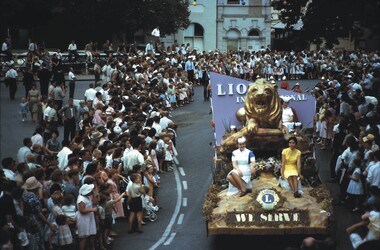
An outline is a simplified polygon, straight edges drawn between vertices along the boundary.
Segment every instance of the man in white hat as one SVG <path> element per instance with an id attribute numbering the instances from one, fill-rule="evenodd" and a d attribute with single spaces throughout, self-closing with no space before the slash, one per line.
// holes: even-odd
<path id="1" fill-rule="evenodd" d="M 237 140 L 238 148 L 232 152 L 232 159 L 231 157 L 233 169 L 228 173 L 227 178 L 229 182 L 228 193 L 227 191 L 227 196 L 230 196 L 236 194 L 240 191 L 240 197 L 244 196 L 248 193 L 252 191 L 252 185 L 251 176 L 255 174 L 257 169 L 256 168 L 255 156 L 253 152 L 246 148 L 246 140 L 243 136 Z"/>
<path id="2" fill-rule="evenodd" d="M 194 72 L 195 66 L 193 60 L 194 59 L 193 56 L 189 56 L 187 61 L 185 65 L 185 69 L 187 72 L 187 77 L 190 82 L 194 83 Z"/>

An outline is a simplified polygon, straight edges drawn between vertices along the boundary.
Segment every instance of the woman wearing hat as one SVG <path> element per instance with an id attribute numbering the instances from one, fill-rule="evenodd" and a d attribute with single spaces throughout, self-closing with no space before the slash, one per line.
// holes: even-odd
<path id="1" fill-rule="evenodd" d="M 238 149 L 234 150 L 232 153 L 232 159 L 231 157 L 232 162 L 233 170 L 230 171 L 227 176 L 227 180 L 229 181 L 229 186 L 227 196 L 230 196 L 236 194 L 240 191 L 240 197 L 244 196 L 252 190 L 252 185 L 251 176 L 256 173 L 256 166 L 255 157 L 254 153 L 250 150 L 246 148 L 246 140 L 243 136 L 237 140 L 238 145 Z"/>
<path id="2" fill-rule="evenodd" d="M 42 206 L 40 198 L 38 194 L 42 187 L 42 186 L 34 176 L 28 178 L 25 182 L 24 187 L 26 191 L 22 194 L 22 199 L 24 206 L 24 215 L 26 218 L 26 229 L 32 239 L 31 242 L 31 249 L 44 249 L 43 232 L 43 224 L 47 224 L 51 230 L 55 230 L 56 228 L 53 224 L 49 222 L 42 212 Z"/>
<path id="3" fill-rule="evenodd" d="M 87 240 L 93 240 L 92 237 L 96 235 L 96 226 L 95 217 L 94 213 L 98 212 L 97 208 L 92 206 L 92 195 L 94 187 L 94 184 L 83 184 L 79 191 L 79 195 L 77 201 L 77 205 L 79 213 L 77 215 L 77 220 L 78 236 L 80 240 L 79 245 L 79 249 L 82 250 L 86 249 Z"/>

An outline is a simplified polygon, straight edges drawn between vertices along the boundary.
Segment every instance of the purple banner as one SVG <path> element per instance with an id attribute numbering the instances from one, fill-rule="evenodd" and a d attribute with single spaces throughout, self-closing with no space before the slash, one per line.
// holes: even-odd
<path id="1" fill-rule="evenodd" d="M 215 73 L 210 73 L 212 100 L 213 118 L 215 126 L 215 135 L 216 145 L 219 145 L 226 130 L 233 124 L 239 131 L 242 126 L 241 122 L 236 119 L 236 112 L 240 107 L 244 106 L 244 102 L 249 84 L 252 84 L 252 82 Z M 301 94 L 290 91 L 279 89 L 278 91 L 281 96 L 288 96 L 292 98 L 288 105 L 295 110 L 299 120 L 302 124 L 303 128 L 313 128 L 313 122 L 316 106 L 316 101 L 313 96 L 306 94 Z"/>

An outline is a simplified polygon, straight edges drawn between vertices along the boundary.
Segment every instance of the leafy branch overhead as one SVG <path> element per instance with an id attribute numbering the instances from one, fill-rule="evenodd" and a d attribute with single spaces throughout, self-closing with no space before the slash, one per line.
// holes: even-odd
<path id="1" fill-rule="evenodd" d="M 189 2 L 176 0 L 103 0 L 51 0 L 47 1 L 43 0 L 2 0 L 0 3 L 0 25 L 13 28 L 32 28 L 46 24 L 52 18 L 59 18 L 66 21 L 68 25 L 75 25 L 74 27 L 81 27 L 85 33 L 90 28 L 106 29 L 112 32 L 125 32 L 128 34 L 133 34 L 139 30 L 151 31 L 155 26 L 160 25 L 160 30 L 162 35 L 174 33 L 180 29 L 187 28 L 190 23 L 189 17 L 190 13 L 188 9 Z M 24 17 L 18 19 L 13 17 Z"/>
<path id="2" fill-rule="evenodd" d="M 337 37 L 347 37 L 351 36 L 352 39 L 361 37 L 367 29 L 367 33 L 373 36 L 378 36 L 380 29 L 380 15 L 378 14 L 380 10 L 380 1 L 376 0 L 359 1 L 355 0 L 315 0 L 311 1 L 305 0 L 277 0 L 271 2 L 274 9 L 280 11 L 279 17 L 282 22 L 286 24 L 289 30 L 301 18 L 304 25 L 299 37 L 306 41 L 320 43 L 322 38 L 326 39 L 328 48 L 334 44 L 338 44 Z"/>

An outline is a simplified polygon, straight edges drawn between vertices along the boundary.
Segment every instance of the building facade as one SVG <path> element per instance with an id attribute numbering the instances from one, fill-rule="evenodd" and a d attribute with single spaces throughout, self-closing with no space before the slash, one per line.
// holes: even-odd
<path id="1" fill-rule="evenodd" d="M 165 44 L 170 44 L 176 39 L 180 45 L 189 43 L 191 47 L 195 49 L 199 52 L 217 49 L 223 52 L 240 49 L 245 50 L 256 51 L 271 44 L 271 11 L 270 0 L 196 0 L 196 6 L 193 5 L 193 0 L 190 0 L 189 8 L 191 12 L 190 17 L 191 24 L 188 28 L 165 38 Z"/>

